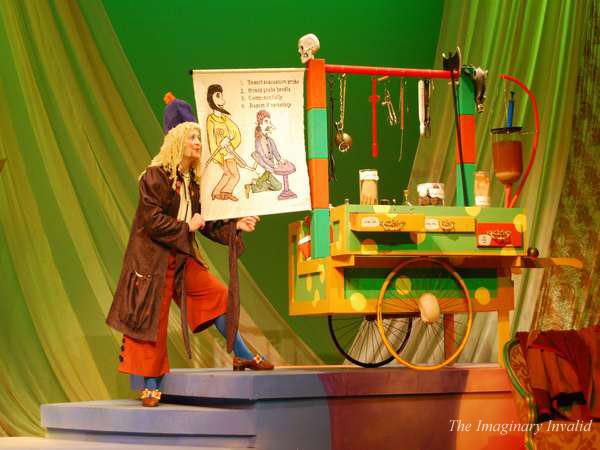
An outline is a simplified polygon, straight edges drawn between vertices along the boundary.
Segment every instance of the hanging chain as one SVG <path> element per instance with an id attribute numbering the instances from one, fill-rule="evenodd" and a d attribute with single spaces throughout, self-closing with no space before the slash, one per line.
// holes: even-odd
<path id="1" fill-rule="evenodd" d="M 342 74 L 339 79 L 339 85 L 340 107 L 340 118 L 336 125 L 339 132 L 343 132 L 344 128 L 345 109 L 346 91 L 346 74 Z"/>

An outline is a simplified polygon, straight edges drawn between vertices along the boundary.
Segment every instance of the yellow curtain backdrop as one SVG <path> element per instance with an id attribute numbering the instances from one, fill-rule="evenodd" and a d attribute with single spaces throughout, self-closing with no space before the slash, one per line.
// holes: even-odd
<path id="1" fill-rule="evenodd" d="M 597 208 L 600 195 L 600 98 L 597 93 L 600 76 L 600 5 L 596 1 L 586 16 L 588 23 L 584 30 L 584 43 L 583 56 L 579 65 L 571 150 L 550 247 L 550 253 L 555 256 L 575 257 L 583 261 L 583 270 L 564 267 L 557 267 L 547 271 L 544 277 L 541 294 L 536 307 L 532 329 L 577 329 L 600 324 L 600 213 Z"/>
<path id="2" fill-rule="evenodd" d="M 501 73 L 511 74 L 526 84 L 536 96 L 540 113 L 540 136 L 538 156 L 518 205 L 525 208 L 528 216 L 527 232 L 531 235 L 530 244 L 538 248 L 542 256 L 547 256 L 572 138 L 572 123 L 575 90 L 581 55 L 584 28 L 593 2 L 540 0 L 525 2 L 514 0 L 474 0 L 470 1 L 446 0 L 437 50 L 438 55 L 461 47 L 463 64 L 472 64 L 489 70 L 485 106 L 485 112 L 476 117 L 477 170 L 488 170 L 492 175 L 490 128 L 504 126 L 506 98 L 504 83 L 498 79 Z M 432 137 L 420 140 L 409 184 L 410 192 L 416 192 L 417 183 L 436 181 L 445 183 L 446 204 L 453 204 L 456 183 L 455 166 L 454 114 L 450 87 L 444 82 L 436 82 L 431 101 Z M 496 314 L 476 314 L 471 336 L 458 361 L 497 362 Z M 530 270 L 515 278 L 516 306 L 512 315 L 511 330 L 529 329 L 543 274 L 541 270 Z M 514 123 L 533 132 L 533 113 L 527 98 L 516 85 L 505 87 L 518 92 L 518 103 Z M 502 185 L 493 181 L 492 205 L 502 205 Z M 527 134 L 523 143 L 525 163 L 529 160 L 533 134 Z"/>
<path id="3" fill-rule="evenodd" d="M 104 323 L 119 272 L 131 221 L 137 201 L 137 177 L 161 144 L 163 133 L 138 84 L 99 0 L 71 1 L 2 0 L 0 7 L 0 161 L 6 159 L 0 178 L 0 436 L 40 434 L 39 409 L 40 403 L 107 399 L 130 394 L 127 377 L 116 373 L 120 340 Z M 240 271 L 243 310 L 241 328 L 249 341 L 277 363 L 317 363 L 318 359 L 275 311 L 242 265 Z M 172 366 L 223 366 L 230 363 L 221 339 L 213 330 L 194 339 L 194 361 L 186 361 L 179 334 L 179 316 L 172 310 L 169 341 Z M 224 248 L 203 241 L 204 251 L 216 274 L 224 279 L 228 275 Z"/>

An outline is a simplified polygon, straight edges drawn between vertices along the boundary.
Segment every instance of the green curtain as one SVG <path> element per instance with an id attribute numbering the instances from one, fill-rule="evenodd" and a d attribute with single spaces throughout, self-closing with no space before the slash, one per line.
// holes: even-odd
<path id="1" fill-rule="evenodd" d="M 120 338 L 103 323 L 111 301 L 137 200 L 137 177 L 162 142 L 162 131 L 139 86 L 99 0 L 71 1 L 1 0 L 0 11 L 0 161 L 7 159 L 0 175 L 0 384 L 0 435 L 41 434 L 39 404 L 51 402 L 97 400 L 129 395 L 128 378 L 116 372 Z M 240 269 L 242 303 L 241 329 L 251 343 L 277 363 L 315 363 L 320 362 L 275 311 L 242 265 Z M 178 313 L 172 309 L 169 332 L 171 366 L 224 366 L 231 363 L 216 332 L 203 333 L 193 340 L 194 362 L 185 359 L 180 337 Z M 202 242 L 204 252 L 218 277 L 227 277 L 224 247 Z"/>
<path id="2" fill-rule="evenodd" d="M 545 273 L 540 297 L 537 304 L 532 329 L 577 329 L 600 324 L 600 212 L 597 207 L 600 196 L 600 110 L 600 98 L 597 93 L 597 84 L 600 80 L 600 4 L 594 2 L 586 12 L 587 24 L 584 31 L 584 44 L 583 55 L 578 66 L 577 92 L 575 97 L 576 107 L 574 115 L 570 154 L 549 252 L 554 256 L 575 257 L 584 262 L 583 270 L 566 267 L 555 267 Z"/>
<path id="3" fill-rule="evenodd" d="M 491 170 L 491 128 L 503 126 L 507 94 L 505 88 L 519 92 L 514 123 L 532 132 L 534 127 L 532 109 L 527 98 L 516 85 L 507 86 L 499 80 L 499 74 L 508 73 L 523 81 L 536 96 L 540 113 L 540 138 L 537 159 L 518 204 L 526 209 L 528 218 L 527 231 L 531 237 L 530 244 L 538 248 L 542 256 L 547 256 L 571 143 L 575 89 L 581 54 L 583 30 L 587 22 L 590 2 L 541 0 L 529 1 L 474 0 L 467 2 L 459 0 L 446 0 L 437 53 L 452 51 L 459 45 L 464 63 L 489 69 L 485 112 L 476 117 L 477 170 Z M 420 140 L 410 180 L 410 192 L 416 192 L 416 185 L 422 182 L 437 181 L 445 183 L 446 204 L 453 204 L 456 183 L 455 166 L 454 116 L 450 89 L 446 82 L 436 82 L 431 102 L 432 137 Z M 496 314 L 476 314 L 471 336 L 459 360 L 480 362 L 497 361 Z M 511 330 L 529 329 L 543 274 L 541 270 L 528 270 L 515 278 L 516 305 L 511 321 Z M 494 179 L 492 193 L 492 205 L 502 205 L 502 185 Z M 528 133 L 524 140 L 524 162 L 528 161 L 533 135 Z"/>

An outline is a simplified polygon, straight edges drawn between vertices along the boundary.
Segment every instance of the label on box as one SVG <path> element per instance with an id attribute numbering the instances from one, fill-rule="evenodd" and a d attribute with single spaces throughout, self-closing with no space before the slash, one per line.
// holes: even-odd
<path id="1" fill-rule="evenodd" d="M 488 196 L 481 196 L 477 195 L 479 196 L 475 196 L 475 205 L 478 206 L 490 206 L 490 197 Z"/>
<path id="2" fill-rule="evenodd" d="M 425 221 L 425 229 L 428 231 L 435 231 L 439 229 L 439 220 L 435 218 L 426 218 Z"/>
<path id="3" fill-rule="evenodd" d="M 478 246 L 490 246 L 492 241 L 492 237 L 486 234 L 482 234 L 478 236 L 477 237 Z"/>
<path id="4" fill-rule="evenodd" d="M 363 217 L 361 220 L 361 227 L 366 228 L 375 228 L 380 226 L 380 222 L 377 216 L 369 216 L 367 217 Z"/>

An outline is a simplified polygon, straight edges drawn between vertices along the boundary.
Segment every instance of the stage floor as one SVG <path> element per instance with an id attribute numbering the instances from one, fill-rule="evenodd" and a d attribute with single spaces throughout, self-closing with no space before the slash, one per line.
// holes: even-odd
<path id="1" fill-rule="evenodd" d="M 414 449 L 517 448 L 523 441 L 520 433 L 501 434 L 493 424 L 518 423 L 508 378 L 504 369 L 495 364 L 458 364 L 437 371 L 420 372 L 400 367 L 365 369 L 348 366 L 282 367 L 270 372 L 234 372 L 229 369 L 176 369 L 164 378 L 162 389 L 165 401 L 157 408 L 143 408 L 134 400 L 51 404 L 42 406 L 42 425 L 48 429 L 46 441 L 59 440 L 100 443 L 107 449 L 135 448 L 126 445 L 170 445 L 179 448 L 256 448 L 264 450 L 316 450 Z M 139 380 L 132 380 L 133 389 L 140 386 Z"/>

